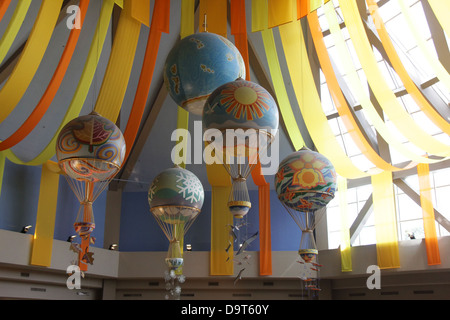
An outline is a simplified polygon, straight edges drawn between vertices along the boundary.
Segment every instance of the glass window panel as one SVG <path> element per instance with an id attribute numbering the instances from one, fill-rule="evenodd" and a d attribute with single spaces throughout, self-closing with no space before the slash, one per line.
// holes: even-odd
<path id="1" fill-rule="evenodd" d="M 335 193 L 335 197 L 328 203 L 327 208 L 339 206 L 339 193 L 337 190 Z"/>
<path id="2" fill-rule="evenodd" d="M 383 60 L 379 62 L 378 61 L 378 66 L 385 80 L 385 81 L 391 90 L 393 90 L 397 88 L 397 86 L 394 82 L 390 72 L 389 71 L 385 61 Z"/>
<path id="3" fill-rule="evenodd" d="M 434 186 L 437 187 L 446 186 L 450 185 L 450 169 L 443 169 L 432 172 L 432 173 L 434 180 Z"/>
<path id="4" fill-rule="evenodd" d="M 374 226 L 375 224 L 375 216 L 373 212 L 373 208 L 368 214 L 370 216 L 368 216 L 366 221 L 365 226 Z"/>
<path id="5" fill-rule="evenodd" d="M 328 120 L 328 123 L 334 135 L 337 136 L 341 134 L 339 126 L 337 120 L 337 118 L 332 119 Z"/>
<path id="6" fill-rule="evenodd" d="M 330 33 L 328 36 L 327 34 L 324 38 L 323 37 L 326 48 L 330 48 L 330 47 L 334 46 L 334 39 Z M 322 28 L 322 30 L 328 30 L 323 28 Z"/>
<path id="7" fill-rule="evenodd" d="M 329 232 L 336 231 L 340 231 L 341 227 L 340 226 L 340 208 L 339 206 L 337 207 L 327 207 L 327 227 Z"/>
<path id="8" fill-rule="evenodd" d="M 413 175 L 413 176 L 406 177 L 404 180 L 408 186 L 412 188 L 416 193 L 419 193 L 420 189 L 419 184 L 419 180 L 417 175 Z M 430 175 L 430 182 L 431 186 L 433 185 L 432 182 L 432 175 Z M 399 190 L 401 190 L 400 188 Z"/>
<path id="9" fill-rule="evenodd" d="M 390 148 L 390 154 L 392 163 L 397 164 L 408 161 L 408 159 L 400 153 L 394 148 Z"/>
<path id="10" fill-rule="evenodd" d="M 397 209 L 399 214 L 400 220 L 401 221 L 407 220 L 418 219 L 422 218 L 422 211 L 421 207 L 414 202 L 409 196 L 405 194 L 402 194 L 397 196 Z"/>
<path id="11" fill-rule="evenodd" d="M 426 17 L 424 13 L 422 5 L 420 1 L 416 1 L 411 7 L 410 9 L 411 15 L 412 20 L 416 23 L 419 28 L 421 35 L 424 39 L 428 39 L 432 36 L 431 35 Z"/>
<path id="12" fill-rule="evenodd" d="M 421 111 L 415 113 L 411 115 L 416 122 L 417 123 L 419 123 L 421 128 L 429 134 L 432 135 L 439 133 L 442 133 L 442 130 L 438 127 Z"/>
<path id="13" fill-rule="evenodd" d="M 431 86 L 436 93 L 448 104 L 450 103 L 450 92 L 442 82 L 439 82 Z M 450 119 L 446 119 L 449 120 L 450 120 Z"/>
<path id="14" fill-rule="evenodd" d="M 343 133 L 343 138 L 346 145 L 347 155 L 351 157 L 357 155 L 361 154 L 361 152 L 360 150 L 354 142 L 352 138 L 349 133 L 345 133 L 344 135 Z"/>
<path id="15" fill-rule="evenodd" d="M 432 70 L 433 70 L 425 58 L 420 48 L 416 46 L 417 47 L 415 47 L 408 51 L 408 54 L 415 67 L 420 73 L 422 77 L 423 80 L 427 80 L 430 78 L 434 77 L 435 75 Z"/>
<path id="16" fill-rule="evenodd" d="M 337 137 L 336 135 L 336 139 L 338 143 L 343 150 L 345 150 L 345 146 L 343 141 L 342 139 L 342 135 L 338 135 Z"/>
<path id="17" fill-rule="evenodd" d="M 369 198 L 373 191 L 372 185 L 370 184 L 362 186 L 361 186 L 357 188 L 357 196 L 359 201 L 364 201 L 364 202 Z"/>
<path id="18" fill-rule="evenodd" d="M 433 135 L 434 138 L 439 141 L 443 143 L 443 144 L 450 145 L 450 139 L 449 135 L 448 135 L 445 133 L 441 133 L 439 134 Z"/>
<path id="19" fill-rule="evenodd" d="M 347 191 L 347 202 L 350 203 L 355 203 L 357 202 L 356 193 L 356 188 L 349 188 Z"/>
<path id="20" fill-rule="evenodd" d="M 374 244 L 376 243 L 376 239 L 375 228 L 374 226 L 369 226 L 371 227 L 364 227 L 361 231 L 359 237 L 360 245 L 367 245 Z"/>
<path id="21" fill-rule="evenodd" d="M 359 155 L 351 157 L 352 162 L 361 170 L 363 171 L 367 171 L 367 170 L 375 167 L 375 166 L 371 161 L 367 159 L 367 157 L 362 154 L 359 154 Z"/>
<path id="22" fill-rule="evenodd" d="M 339 55 L 335 46 L 332 46 L 328 48 L 328 53 L 334 64 L 332 65 L 338 70 L 334 70 L 337 76 L 339 77 L 339 75 L 343 75 L 344 73 L 345 68 L 342 65 L 342 61 L 343 60 L 339 59 Z"/>
<path id="23" fill-rule="evenodd" d="M 395 40 L 398 43 L 406 50 L 409 50 L 416 46 L 417 44 L 412 34 L 411 33 L 405 20 L 401 15 L 397 15 L 391 20 L 385 24 L 386 28 L 388 32 Z"/>
<path id="24" fill-rule="evenodd" d="M 406 108 L 406 110 L 410 113 L 412 113 L 420 110 L 420 108 L 414 100 L 409 94 L 403 96 L 396 99 L 399 99 L 401 101 Z"/>
<path id="25" fill-rule="evenodd" d="M 322 85 L 326 83 L 326 80 L 324 75 L 321 69 L 319 70 L 320 80 L 320 84 Z"/>
<path id="26" fill-rule="evenodd" d="M 321 102 L 323 110 L 326 115 L 332 114 L 332 113 L 336 112 L 336 110 L 332 101 L 330 93 L 328 87 L 326 83 L 325 83 L 321 85 Z"/>
<path id="27" fill-rule="evenodd" d="M 439 226 L 440 236 L 450 236 L 450 232 L 443 227 L 441 226 Z"/>
<path id="28" fill-rule="evenodd" d="M 328 248 L 331 249 L 337 249 L 340 245 L 341 238 L 340 233 L 341 232 L 330 232 L 328 235 Z"/>
<path id="29" fill-rule="evenodd" d="M 383 6 L 379 7 L 379 12 L 382 18 L 385 23 L 387 22 L 399 14 L 400 10 L 400 9 L 396 1 L 389 1 L 385 3 L 384 2 Z"/>
<path id="30" fill-rule="evenodd" d="M 419 220 L 414 220 L 410 221 L 400 222 L 400 229 L 399 240 L 411 240 L 410 236 L 412 236 L 416 239 L 423 239 L 424 237 L 424 233 L 423 220 L 421 219 L 417 219 Z"/>
<path id="31" fill-rule="evenodd" d="M 446 187 L 442 187 L 436 188 L 435 192 L 436 198 L 436 208 L 446 219 L 450 220 L 450 207 L 448 199 L 449 199 L 450 191 L 450 186 L 444 186 Z"/>
<path id="32" fill-rule="evenodd" d="M 326 17 L 323 13 L 323 11 L 321 15 L 320 15 L 318 10 L 319 23 L 321 27 L 322 30 L 328 30 L 329 28 L 329 26 L 328 21 Z"/>
<path id="33" fill-rule="evenodd" d="M 367 78 L 363 70 L 364 69 L 361 69 L 357 71 L 357 73 L 363 88 L 365 89 L 365 94 L 368 96 L 370 96 L 369 86 L 367 80 Z"/>
<path id="34" fill-rule="evenodd" d="M 357 70 L 362 68 L 362 67 L 358 58 L 357 54 L 353 45 L 353 43 L 351 40 L 347 40 L 346 42 L 348 50 L 349 50 L 353 63 L 353 64 Z"/>

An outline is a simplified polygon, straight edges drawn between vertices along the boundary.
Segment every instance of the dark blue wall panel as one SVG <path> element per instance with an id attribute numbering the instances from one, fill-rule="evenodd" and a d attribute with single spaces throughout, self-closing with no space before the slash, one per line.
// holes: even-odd
<path id="1" fill-rule="evenodd" d="M 19 232 L 24 225 L 32 225 L 30 232 L 34 233 L 40 184 L 41 166 L 33 167 L 16 165 L 6 160 L 2 192 L 0 198 L 0 228 Z M 168 247 L 168 241 L 149 210 L 146 192 L 123 192 L 120 237 L 119 247 L 121 251 L 166 251 Z M 272 251 L 296 251 L 299 245 L 301 232 L 278 200 L 273 189 L 270 195 L 271 207 Z M 79 207 L 78 201 L 63 176 L 60 180 L 54 238 L 65 241 L 70 236 L 75 234 L 73 226 Z M 200 214 L 185 236 L 185 244 L 191 244 L 194 251 L 209 251 L 211 234 L 211 192 L 206 192 L 204 205 Z M 259 216 L 258 191 L 253 189 L 250 193 L 252 207 L 247 216 L 242 219 L 246 226 L 240 228 L 239 238 L 241 242 L 259 230 Z M 93 235 L 96 239 L 95 247 L 103 247 L 103 241 L 106 203 L 106 191 L 99 196 L 93 206 L 96 225 Z M 259 238 L 247 250 L 252 251 L 259 251 Z M 235 249 L 239 248 L 236 241 Z"/>
<path id="2" fill-rule="evenodd" d="M 29 232 L 33 234 L 35 231 L 41 175 L 41 166 L 34 166 L 18 165 L 6 160 L 1 193 L 0 198 L 0 229 L 12 231 L 20 232 L 25 225 L 33 225 Z M 80 204 L 62 175 L 59 184 L 54 239 L 66 241 L 69 236 L 76 234 L 72 225 L 75 221 Z M 103 247 L 104 224 L 105 220 L 106 194 L 106 190 L 98 197 L 93 206 L 96 228 L 92 234 L 96 239 L 95 247 Z"/>
<path id="3" fill-rule="evenodd" d="M 29 232 L 34 234 L 34 228 L 36 220 L 36 215 L 38 203 L 40 179 L 41 173 L 41 167 L 27 166 L 17 165 L 6 159 L 1 193 L 0 198 L 0 228 L 6 230 L 20 232 L 25 225 L 33 225 Z"/>
<path id="4" fill-rule="evenodd" d="M 78 200 L 67 182 L 65 177 L 61 176 L 60 179 L 58 195 L 57 210 L 55 222 L 55 228 L 54 239 L 66 241 L 71 235 L 76 235 L 73 225 L 76 220 L 77 215 L 80 205 Z M 103 246 L 105 218 L 106 200 L 107 191 L 103 191 L 93 204 L 93 210 L 96 226 L 91 236 L 95 238 L 95 243 L 91 246 L 102 248 Z M 78 238 L 76 242 L 81 242 Z"/>
<path id="5" fill-rule="evenodd" d="M 153 217 L 149 211 L 149 207 L 147 199 L 147 194 L 142 192 L 124 192 L 122 199 L 121 231 L 120 236 L 120 251 L 166 251 L 168 247 L 168 241 Z M 272 190 L 270 195 L 271 209 L 272 251 L 297 251 L 300 242 L 301 231 L 286 211 L 277 198 L 276 193 Z M 205 192 L 205 200 L 202 211 L 190 229 L 185 236 L 185 244 L 191 244 L 194 251 L 210 251 L 211 223 L 211 192 Z M 247 216 L 241 220 L 247 225 L 240 228 L 241 233 L 238 235 L 242 241 L 249 237 L 259 230 L 259 219 L 258 190 L 252 190 L 250 195 L 252 206 Z M 250 251 L 259 251 L 259 238 L 247 249 Z"/>

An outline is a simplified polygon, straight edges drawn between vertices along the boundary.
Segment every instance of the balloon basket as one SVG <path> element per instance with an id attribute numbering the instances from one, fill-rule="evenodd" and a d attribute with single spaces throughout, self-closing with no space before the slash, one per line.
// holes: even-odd
<path id="1" fill-rule="evenodd" d="M 175 240 L 170 242 L 168 251 L 167 256 L 165 260 L 165 262 L 169 269 L 174 270 L 178 269 L 182 266 L 184 261 L 183 256 L 180 245 L 180 242 L 177 240 Z"/>

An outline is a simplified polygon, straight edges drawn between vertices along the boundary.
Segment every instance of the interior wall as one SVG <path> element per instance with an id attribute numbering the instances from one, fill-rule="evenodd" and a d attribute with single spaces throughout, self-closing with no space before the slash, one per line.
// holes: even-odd
<path id="1" fill-rule="evenodd" d="M 150 211 L 146 192 L 124 192 L 122 196 L 122 212 L 120 224 L 120 251 L 166 251 L 168 247 L 168 241 Z M 270 196 L 271 211 L 272 251 L 297 251 L 300 243 L 301 231 L 287 212 L 278 199 L 275 191 L 271 189 Z M 211 191 L 205 191 L 205 200 L 201 212 L 185 236 L 185 244 L 191 244 L 193 251 L 210 251 L 211 229 Z M 252 235 L 259 230 L 259 214 L 258 190 L 249 190 L 250 199 L 252 203 L 252 207 L 247 215 L 241 221 L 247 225 L 240 228 L 241 232 L 241 242 Z M 253 242 L 249 248 L 250 251 L 259 251 L 259 240 Z"/>
<path id="2" fill-rule="evenodd" d="M 41 177 L 41 166 L 31 166 L 17 165 L 6 159 L 3 180 L 0 197 L 0 229 L 11 231 L 20 232 L 24 226 L 32 225 L 28 233 L 34 234 L 36 225 L 37 211 L 39 196 L 39 189 Z M 73 225 L 76 219 L 79 207 L 79 202 L 63 176 L 60 176 L 56 215 L 55 220 L 55 228 L 54 239 L 65 241 L 71 236 L 76 234 L 74 230 Z M 106 198 L 106 192 L 103 192 L 94 203 L 93 206 L 96 227 L 92 235 L 96 238 L 96 242 L 91 246 L 103 247 L 103 240 L 105 220 Z"/>

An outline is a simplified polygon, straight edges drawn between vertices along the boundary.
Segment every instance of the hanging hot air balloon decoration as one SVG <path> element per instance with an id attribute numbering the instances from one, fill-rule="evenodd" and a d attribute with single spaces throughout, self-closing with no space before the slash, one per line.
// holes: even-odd
<path id="1" fill-rule="evenodd" d="M 175 277 L 175 272 L 179 270 L 183 265 L 184 261 L 183 256 L 182 244 L 186 233 L 188 231 L 199 214 L 203 205 L 204 197 L 204 189 L 199 179 L 190 171 L 176 165 L 175 167 L 167 169 L 160 173 L 153 181 L 149 189 L 148 198 L 151 212 L 169 241 L 169 248 L 165 262 L 169 271 L 169 279 Z M 179 289 L 178 292 L 170 292 L 175 296 L 179 296 Z M 171 290 L 176 288 L 170 288 Z"/>
<path id="2" fill-rule="evenodd" d="M 210 95 L 205 104 L 202 118 L 205 140 L 213 147 L 216 157 L 224 166 L 232 180 L 232 190 L 229 198 L 228 207 L 235 218 L 243 218 L 248 212 L 251 207 L 246 181 L 258 161 L 258 157 L 262 152 L 267 150 L 274 139 L 279 122 L 278 108 L 272 96 L 261 86 L 255 83 L 241 79 L 237 79 L 219 87 Z M 218 139 L 219 135 L 223 139 Z"/>
<path id="3" fill-rule="evenodd" d="M 111 121 L 94 112 L 87 115 L 81 116 L 67 123 L 59 133 L 56 145 L 56 154 L 59 166 L 64 173 L 67 181 L 72 190 L 81 204 L 74 225 L 75 230 L 82 240 L 78 261 L 81 270 L 86 272 L 88 263 L 93 264 L 93 253 L 89 252 L 89 244 L 92 240 L 91 235 L 95 228 L 95 221 L 92 206 L 94 202 L 105 189 L 120 169 L 124 159 L 126 148 L 125 140 L 119 128 Z"/>
<path id="4" fill-rule="evenodd" d="M 238 49 L 227 39 L 219 35 L 212 33 L 204 32 L 190 35 L 182 39 L 170 52 L 166 59 L 164 70 L 164 83 L 172 99 L 180 106 L 186 110 L 194 114 L 201 115 L 203 111 L 203 107 L 208 96 L 218 87 L 239 77 L 245 78 L 245 65 L 242 57 Z"/>
<path id="5" fill-rule="evenodd" d="M 334 197 L 336 189 L 336 172 L 334 167 L 330 161 L 324 156 L 305 147 L 300 150 L 291 154 L 280 163 L 275 179 L 275 187 L 278 198 L 292 218 L 302 231 L 300 246 L 298 252 L 302 260 L 300 263 L 309 263 L 313 265 L 313 269 L 318 271 L 318 252 L 314 236 L 314 231 L 316 226 L 323 214 L 324 210 L 322 210 Z"/>

